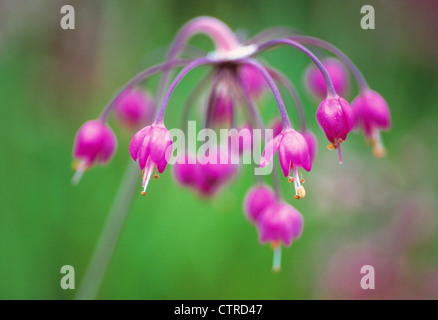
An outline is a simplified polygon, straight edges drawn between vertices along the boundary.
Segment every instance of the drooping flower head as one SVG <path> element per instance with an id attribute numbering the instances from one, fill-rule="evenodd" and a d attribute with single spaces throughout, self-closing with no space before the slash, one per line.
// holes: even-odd
<path id="1" fill-rule="evenodd" d="M 349 84 L 349 76 L 347 71 L 343 65 L 337 59 L 331 58 L 321 60 L 326 69 L 333 83 L 334 88 L 339 95 L 344 96 L 348 92 Z M 305 76 L 305 82 L 310 92 L 318 98 L 323 99 L 326 97 L 327 88 L 322 74 L 316 66 L 312 64 L 306 71 Z"/>
<path id="2" fill-rule="evenodd" d="M 73 183 L 77 183 L 85 169 L 92 167 L 96 163 L 104 164 L 109 161 L 113 154 L 117 144 L 116 138 L 112 130 L 100 120 L 90 120 L 83 124 L 78 131 L 75 138 L 73 152 L 73 156 L 77 162 L 77 171 L 73 179 Z"/>
<path id="3" fill-rule="evenodd" d="M 329 97 L 322 101 L 317 110 L 316 117 L 318 123 L 324 132 L 327 138 L 330 142 L 329 149 L 337 148 L 340 163 L 342 163 L 342 159 L 340 149 L 340 144 L 345 141 L 349 132 L 353 129 L 354 123 L 354 117 L 352 108 L 346 100 L 340 97 Z"/>
<path id="4" fill-rule="evenodd" d="M 300 238 L 303 228 L 303 224 L 304 224 L 302 215 L 293 207 L 287 203 L 274 201 L 267 206 L 266 207 L 259 216 L 256 224 L 259 235 L 259 240 L 261 244 L 269 242 L 274 250 L 273 271 L 277 272 L 280 270 L 281 262 L 281 245 L 290 246 L 293 240 Z"/>
<path id="5" fill-rule="evenodd" d="M 258 184 L 252 188 L 248 191 L 245 197 L 244 204 L 244 211 L 249 221 L 256 224 L 263 211 L 267 206 L 276 201 L 276 197 L 274 191 L 269 186 L 262 184 Z"/>
<path id="6" fill-rule="evenodd" d="M 139 167 L 142 171 L 143 183 L 143 188 L 142 195 L 146 195 L 146 189 L 154 171 L 157 170 L 161 174 L 165 169 L 172 153 L 173 149 L 173 143 L 171 135 L 162 123 L 154 123 L 154 124 L 143 128 L 134 135 L 129 146 L 129 151 L 132 158 L 136 161 L 138 160 Z M 153 176 L 156 180 L 158 177 L 158 173 Z"/>
<path id="7" fill-rule="evenodd" d="M 257 225 L 259 233 L 259 239 L 262 244 L 269 242 L 274 243 L 281 242 L 286 246 L 290 246 L 293 239 L 297 239 L 301 236 L 303 228 L 303 217 L 296 209 L 289 204 L 284 202 L 272 202 L 263 210 L 257 222 Z"/>
<path id="8" fill-rule="evenodd" d="M 99 116 L 101 123 L 93 124 L 90 129 L 80 129 L 91 133 L 78 133 L 74 155 L 81 160 L 80 170 L 97 162 L 106 162 L 114 151 L 115 139 L 112 133 L 103 123 L 113 110 L 120 119 L 131 126 L 150 121 L 143 118 L 145 97 L 130 89 L 138 87 L 147 78 L 158 73 L 162 74 L 156 95 L 161 101 L 154 123 L 138 131 L 131 140 L 129 150 L 133 159 L 138 162 L 143 174 L 143 196 L 155 170 L 163 173 L 173 150 L 172 138 L 164 125 L 164 117 L 173 92 L 187 74 L 198 67 L 207 66 L 213 70 L 202 79 L 213 79 L 207 109 L 201 110 L 200 116 L 205 128 L 233 128 L 246 121 L 261 129 L 266 128 L 263 119 L 253 100 L 269 87 L 277 104 L 282 122 L 272 140 L 267 143 L 260 164 L 262 168 L 271 162 L 277 150 L 283 173 L 294 186 L 296 199 L 306 196 L 300 168 L 310 171 L 316 152 L 316 143 L 313 135 L 308 131 L 303 106 L 293 85 L 286 76 L 256 59 L 259 54 L 278 46 L 290 46 L 304 53 L 319 69 L 308 73 L 308 83 L 317 94 L 328 97 L 319 106 L 316 117 L 330 142 L 331 148 L 337 148 L 340 156 L 340 143 L 345 140 L 354 124 L 353 111 L 346 101 L 338 96 L 337 91 L 343 96 L 348 86 L 348 76 L 339 63 L 328 60 L 321 62 L 317 56 L 303 44 L 320 47 L 329 51 L 340 59 L 349 69 L 358 81 L 361 90 L 367 87 L 366 81 L 351 61 L 337 48 L 319 39 L 300 35 L 275 37 L 276 32 L 269 30 L 243 43 L 223 22 L 211 17 L 198 17 L 184 25 L 171 45 L 163 63 L 142 71 L 125 84 L 123 95 L 112 99 Z M 300 237 L 302 229 L 302 217 L 293 207 L 277 200 L 281 197 L 276 193 L 274 202 L 271 191 L 264 189 L 251 190 L 248 196 L 246 210 L 249 218 L 257 224 L 261 242 L 271 242 L 274 247 L 274 269 L 279 268 L 280 242 L 290 246 L 291 240 Z M 223 163 L 221 157 L 223 151 L 216 149 L 201 157 L 192 158 L 187 156 L 184 163 L 175 165 L 175 177 L 178 182 L 194 189 L 202 195 L 212 196 L 236 174 L 238 166 L 230 161 Z M 378 104 L 376 98 L 366 98 L 366 103 L 358 98 L 357 119 L 368 135 L 375 138 L 375 132 L 386 127 L 380 113 L 384 108 L 380 107 L 370 112 L 370 105 Z M 202 57 L 181 57 L 189 38 L 198 33 L 206 35 L 214 42 L 215 50 Z M 289 93 L 297 110 L 301 133 L 293 129 L 278 85 L 283 86 Z M 195 99 L 202 95 L 203 85 L 197 85 L 187 100 L 186 106 L 196 105 Z M 180 118 L 184 121 L 194 114 L 188 106 Z M 172 69 L 183 67 L 170 83 Z M 232 154 L 241 154 L 246 146 L 240 145 Z M 209 84 L 206 80 L 202 80 L 200 84 Z"/>
<path id="9" fill-rule="evenodd" d="M 355 126 L 362 129 L 366 138 L 370 140 L 373 147 L 373 152 L 376 157 L 381 157 L 385 155 L 385 150 L 380 135 L 380 130 L 388 130 L 391 126 L 390 112 L 386 102 L 382 96 L 373 90 L 367 89 L 362 92 L 352 103 L 352 107 L 354 114 Z"/>
<path id="10" fill-rule="evenodd" d="M 260 165 L 262 168 L 269 164 L 278 150 L 280 165 L 282 169 L 284 176 L 288 177 L 288 181 L 294 183 L 295 191 L 295 198 L 298 199 L 305 197 L 305 190 L 302 185 L 303 179 L 299 177 L 300 167 L 310 172 L 312 165 L 309 148 L 305 138 L 298 132 L 291 128 L 284 130 L 278 135 L 268 142 L 266 146 L 260 161 Z M 291 169 L 294 175 L 290 176 Z"/>
<path id="11" fill-rule="evenodd" d="M 145 125 L 151 122 L 155 112 L 154 103 L 152 97 L 148 93 L 143 91 L 139 89 L 128 89 L 123 92 L 119 97 L 116 102 L 115 107 L 115 113 L 122 124 L 128 128 L 136 129 Z"/>

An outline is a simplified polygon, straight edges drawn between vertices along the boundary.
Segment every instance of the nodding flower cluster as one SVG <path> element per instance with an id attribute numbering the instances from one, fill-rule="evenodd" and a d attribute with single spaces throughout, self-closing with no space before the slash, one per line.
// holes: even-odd
<path id="1" fill-rule="evenodd" d="M 163 63 L 152 67 L 139 73 L 116 94 L 97 119 L 86 122 L 77 133 L 73 152 L 77 171 L 73 180 L 78 182 L 83 172 L 97 163 L 105 164 L 111 158 L 116 146 L 115 135 L 107 124 L 108 116 L 112 111 L 124 126 L 133 129 L 146 125 L 133 136 L 128 150 L 132 158 L 137 161 L 142 173 L 143 196 L 151 179 L 164 171 L 173 152 L 173 140 L 164 123 L 165 112 L 170 98 L 175 88 L 190 71 L 201 66 L 208 66 L 212 69 L 199 83 L 189 96 L 181 118 L 184 126 L 195 100 L 208 88 L 208 95 L 199 113 L 205 128 L 235 128 L 239 130 L 267 129 L 256 105 L 259 98 L 270 90 L 278 106 L 280 117 L 270 124 L 275 136 L 266 143 L 259 165 L 264 167 L 271 163 L 276 153 L 283 173 L 287 181 L 294 184 L 294 198 L 300 199 L 306 196 L 301 168 L 309 172 L 317 152 L 317 143 L 314 135 L 308 128 L 302 104 L 294 86 L 283 73 L 257 60 L 257 56 L 266 51 L 281 46 L 291 47 L 300 51 L 310 59 L 312 64 L 304 74 L 305 83 L 312 94 L 322 100 L 316 112 L 316 120 L 329 141 L 329 149 L 337 149 L 341 164 L 341 145 L 354 128 L 362 129 L 365 136 L 370 142 L 377 157 L 383 156 L 385 152 L 379 132 L 390 128 L 390 113 L 385 100 L 376 92 L 370 89 L 362 74 L 349 58 L 333 45 L 317 38 L 299 35 L 278 36 L 285 33 L 285 28 L 274 28 L 264 31 L 244 42 L 239 41 L 236 35 L 223 22 L 211 17 L 198 17 L 185 24 L 177 34 Z M 249 220 L 256 225 L 261 243 L 270 242 L 274 250 L 274 270 L 279 270 L 281 244 L 288 246 L 302 234 L 303 218 L 297 210 L 282 199 L 276 169 L 272 173 L 275 191 L 260 181 L 248 193 L 244 202 L 245 211 Z M 192 188 L 204 196 L 213 196 L 219 188 L 229 182 L 239 169 L 234 163 L 211 163 L 201 156 L 195 157 L 187 150 L 186 154 L 174 167 L 174 177 L 180 184 Z M 215 51 L 196 58 L 180 58 L 189 40 L 194 34 L 204 34 L 214 42 Z M 293 127 L 278 87 L 280 84 L 291 97 L 298 116 L 298 128 Z M 154 98 L 139 87 L 142 81 L 156 74 L 162 75 Z M 342 97 L 349 88 L 348 69 L 358 83 L 359 93 L 351 105 Z M 304 45 L 323 48 L 334 57 L 320 59 Z M 217 146 L 209 155 L 208 159 L 218 159 L 218 155 L 226 146 Z M 253 145 L 240 147 L 237 151 L 240 155 Z M 171 83 L 172 72 L 175 68 L 181 68 Z"/>

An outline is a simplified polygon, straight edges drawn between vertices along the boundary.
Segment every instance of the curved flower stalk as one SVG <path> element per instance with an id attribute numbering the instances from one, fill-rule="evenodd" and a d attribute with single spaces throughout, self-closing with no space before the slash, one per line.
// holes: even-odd
<path id="1" fill-rule="evenodd" d="M 391 126 L 390 113 L 386 102 L 380 94 L 370 88 L 364 76 L 350 58 L 335 46 L 327 42 L 317 38 L 300 35 L 288 37 L 298 42 L 315 46 L 325 49 L 335 55 L 351 72 L 354 76 L 359 86 L 359 93 L 352 103 L 354 114 L 356 127 L 362 129 L 366 138 L 370 141 L 373 148 L 374 155 L 379 158 L 384 156 L 386 153 L 380 134 L 380 130 L 389 130 Z"/>
<path id="2" fill-rule="evenodd" d="M 317 147 L 315 136 L 308 129 L 304 108 L 292 83 L 280 72 L 255 59 L 265 51 L 281 46 L 291 47 L 304 53 L 312 62 L 322 78 L 317 80 L 323 100 L 316 111 L 316 119 L 330 143 L 330 147 L 337 149 L 341 161 L 340 144 L 345 140 L 355 124 L 363 128 L 367 137 L 376 142 L 380 130 L 390 128 L 389 112 L 383 98 L 371 91 L 362 75 L 350 60 L 337 49 L 321 40 L 302 36 L 277 37 L 279 29 L 272 29 L 244 43 L 240 43 L 236 35 L 223 22 L 211 17 L 198 17 L 183 26 L 175 38 L 163 63 L 143 71 L 123 86 L 103 110 L 95 125 L 99 127 L 95 147 L 84 147 L 82 128 L 77 137 L 79 147 L 75 148 L 75 156 L 81 158 L 82 164 L 81 170 L 97 162 L 107 162 L 115 148 L 115 138 L 105 123 L 111 111 L 132 114 L 127 106 L 120 107 L 123 96 L 132 92 L 146 79 L 157 74 L 162 75 L 155 96 L 158 109 L 153 121 L 136 115 L 135 120 L 145 126 L 134 135 L 129 146 L 130 155 L 138 164 L 142 173 L 142 192 L 145 196 L 151 177 L 158 178 L 158 173 L 164 172 L 172 154 L 174 144 L 170 133 L 165 127 L 165 115 L 174 91 L 188 73 L 201 66 L 211 70 L 195 88 L 188 100 L 195 101 L 203 87 L 209 88 L 209 100 L 200 117 L 204 127 L 219 129 L 226 127 L 237 128 L 251 132 L 257 127 L 266 132 L 263 119 L 254 102 L 261 95 L 267 95 L 270 89 L 277 105 L 281 121 L 276 124 L 276 135 L 267 142 L 259 164 L 262 168 L 274 161 L 274 156 L 278 153 L 279 163 L 286 180 L 294 184 L 294 198 L 299 199 L 306 197 L 301 168 L 310 172 Z M 288 246 L 302 234 L 303 222 L 302 215 L 282 199 L 276 169 L 273 176 L 275 192 L 260 185 L 262 179 L 258 176 L 259 184 L 247 197 L 245 208 L 249 220 L 256 224 L 261 243 L 270 242 L 274 249 L 274 270 L 278 270 L 280 265 L 280 244 Z M 213 196 L 218 188 L 228 182 L 236 171 L 236 165 L 205 163 L 198 157 L 188 164 L 175 164 L 175 179 L 183 185 L 192 187 L 201 194 Z M 343 90 L 331 76 L 330 67 L 302 43 L 324 47 L 336 55 L 352 71 L 362 91 L 351 108 L 347 101 L 339 95 Z M 211 39 L 215 47 L 214 51 L 195 59 L 179 59 L 190 38 L 196 34 L 203 34 Z M 294 128 L 278 86 L 284 86 L 293 99 L 297 113 L 299 127 Z M 184 109 L 182 119 L 187 120 L 192 107 L 190 102 Z M 251 145 L 233 150 L 241 156 L 245 150 L 253 149 L 253 139 Z M 173 71 L 180 67 L 179 73 L 171 80 Z M 191 158 L 187 150 L 184 160 Z M 215 152 L 219 153 L 223 151 L 219 146 Z"/>

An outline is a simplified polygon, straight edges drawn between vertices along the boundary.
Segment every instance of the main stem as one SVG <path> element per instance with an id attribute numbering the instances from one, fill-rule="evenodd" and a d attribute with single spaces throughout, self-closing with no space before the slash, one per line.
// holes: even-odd
<path id="1" fill-rule="evenodd" d="M 113 203 L 103 231 L 101 235 L 83 279 L 76 298 L 78 300 L 91 300 L 95 299 L 97 295 L 112 256 L 129 212 L 138 180 L 138 168 L 134 162 L 129 161 L 123 179 Z"/>

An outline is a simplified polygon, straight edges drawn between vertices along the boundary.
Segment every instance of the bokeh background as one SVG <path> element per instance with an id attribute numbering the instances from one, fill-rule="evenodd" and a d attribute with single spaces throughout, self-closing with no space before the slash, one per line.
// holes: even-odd
<path id="1" fill-rule="evenodd" d="M 119 146 L 111 164 L 88 171 L 77 188 L 69 184 L 73 173 L 71 153 L 75 132 L 84 121 L 96 117 L 115 91 L 143 67 L 159 62 L 180 26 L 197 15 L 213 15 L 244 35 L 252 35 L 266 28 L 278 25 L 293 27 L 307 34 L 323 38 L 339 47 L 355 61 L 373 88 L 385 97 L 392 111 L 393 129 L 382 135 L 389 153 L 384 160 L 374 159 L 361 134 L 351 134 L 343 146 L 344 164 L 339 167 L 335 153 L 327 150 L 326 141 L 313 116 L 318 104 L 304 89 L 302 75 L 309 62 L 304 55 L 287 47 L 263 54 L 264 59 L 287 74 L 299 89 L 311 127 L 319 139 L 319 153 L 311 173 L 305 175 L 308 197 L 293 202 L 291 186 L 282 180 L 284 195 L 306 218 L 303 237 L 284 252 L 282 270 L 277 275 L 271 271 L 272 252 L 269 246 L 259 246 L 255 229 L 246 220 L 242 211 L 242 201 L 247 190 L 254 182 L 250 166 L 242 168 L 237 178 L 213 200 L 205 200 L 176 184 L 169 169 L 149 187 L 148 198 L 136 197 L 98 295 L 98 299 L 231 299 L 438 298 L 438 266 L 436 220 L 437 170 L 438 43 L 438 7 L 436 1 L 354 1 L 346 0 L 260 1 L 250 0 L 228 1 L 174 0 L 116 1 L 0 0 L 0 168 L 0 299 L 73 299 L 78 290 L 62 290 L 59 286 L 61 265 L 73 265 L 76 272 L 76 289 L 80 285 L 130 157 L 127 150 L 132 133 L 122 130 L 112 118 L 111 124 L 118 136 Z M 177 126 L 183 101 L 201 74 L 195 72 L 176 90 L 166 116 L 168 128 Z M 360 290 L 360 266 L 371 263 L 376 269 L 376 291 Z M 76 30 L 60 29 L 60 7 L 70 3 L 76 10 Z M 374 5 L 376 13 L 376 30 L 362 30 L 360 8 L 365 4 Z M 275 116 L 275 102 L 269 96 L 258 102 L 269 120 Z M 198 35 L 190 43 L 211 51 L 212 43 Z M 349 101 L 357 92 L 353 83 Z M 150 81 L 150 90 L 157 82 Z"/>

